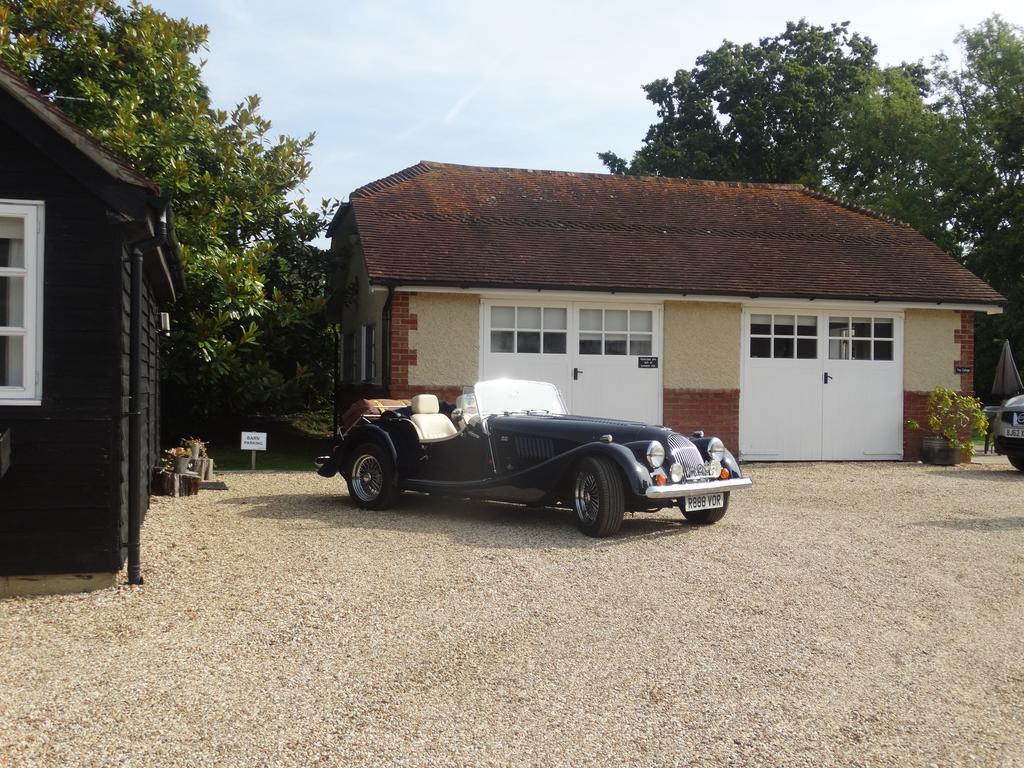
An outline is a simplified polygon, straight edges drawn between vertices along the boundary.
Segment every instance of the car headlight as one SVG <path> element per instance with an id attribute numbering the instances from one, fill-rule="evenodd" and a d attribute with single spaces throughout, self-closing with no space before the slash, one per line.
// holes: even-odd
<path id="1" fill-rule="evenodd" d="M 651 468 L 655 468 L 659 467 L 664 463 L 665 455 L 665 450 L 661 443 L 657 441 L 653 441 L 649 443 L 646 452 L 646 458 L 648 463 Z"/>
<path id="2" fill-rule="evenodd" d="M 711 439 L 708 444 L 707 447 L 708 454 L 714 459 L 720 462 L 724 459 L 726 449 L 724 443 L 717 437 Z"/>
<path id="3" fill-rule="evenodd" d="M 669 469 L 669 474 L 673 483 L 679 483 L 682 481 L 684 474 L 683 466 L 678 462 L 674 462 Z"/>

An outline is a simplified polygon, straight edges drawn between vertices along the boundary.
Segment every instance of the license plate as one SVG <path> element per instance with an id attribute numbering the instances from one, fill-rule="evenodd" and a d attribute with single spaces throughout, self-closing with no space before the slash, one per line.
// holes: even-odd
<path id="1" fill-rule="evenodd" d="M 711 494 L 685 497 L 685 511 L 697 511 L 721 508 L 724 504 L 724 493 L 713 493 Z"/>
<path id="2" fill-rule="evenodd" d="M 1012 438 L 1024 438 L 1024 427 L 1012 428 L 1009 427 L 1005 429 L 1005 437 Z"/>

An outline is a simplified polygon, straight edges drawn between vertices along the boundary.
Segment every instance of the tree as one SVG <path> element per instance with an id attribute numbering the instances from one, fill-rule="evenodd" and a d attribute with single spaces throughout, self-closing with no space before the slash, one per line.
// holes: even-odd
<path id="1" fill-rule="evenodd" d="M 834 146 L 819 161 L 823 170 L 821 187 L 838 197 L 881 212 L 911 225 L 952 254 L 960 255 L 960 244 L 949 227 L 953 207 L 941 183 L 951 159 L 947 120 L 929 101 L 933 94 L 931 71 L 920 64 L 905 64 L 876 71 L 867 76 L 862 90 L 850 96 L 840 114 Z"/>
<path id="2" fill-rule="evenodd" d="M 137 0 L 124 7 L 113 0 L 10 0 L 0 7 L 0 59 L 45 94 L 105 145 L 155 181 L 173 202 L 188 288 L 174 309 L 175 324 L 163 365 L 167 379 L 202 410 L 236 413 L 247 408 L 287 408 L 328 390 L 332 353 L 324 317 L 325 272 L 308 268 L 325 260 L 310 243 L 322 230 L 330 210 L 311 211 L 295 194 L 310 173 L 308 155 L 314 137 L 271 136 L 271 123 L 259 114 L 259 97 L 251 96 L 229 111 L 212 108 L 202 74 L 208 29 L 184 19 L 173 19 Z"/>
<path id="3" fill-rule="evenodd" d="M 1013 340 L 1017 359 L 1024 359 L 1024 33 L 995 15 L 972 30 L 963 30 L 957 39 L 963 50 L 964 67 L 956 71 L 940 56 L 929 69 L 919 62 L 879 69 L 871 40 L 850 32 L 846 23 L 824 28 L 789 22 L 785 34 L 742 47 L 729 42 L 699 57 L 694 68 L 644 86 L 650 100 L 658 106 L 658 118 L 630 163 L 609 152 L 599 155 L 612 172 L 806 184 L 909 223 L 998 289 L 1010 301 L 1003 315 L 978 318 L 975 385 L 982 393 L 989 387 L 1003 337 Z"/>
<path id="4" fill-rule="evenodd" d="M 851 97 L 860 92 L 877 69 L 874 59 L 877 47 L 868 39 L 848 30 L 848 21 L 825 29 L 803 21 L 787 24 L 784 34 L 741 46 L 727 41 L 699 57 L 693 70 L 678 70 L 672 81 L 661 79 L 644 86 L 648 99 L 658 106 L 659 123 L 652 125 L 630 164 L 610 151 L 599 155 L 612 172 L 733 180 L 821 184 L 821 159 L 836 145 L 839 117 Z"/>
<path id="5" fill-rule="evenodd" d="M 1012 339 L 1016 360 L 1024 359 L 1024 31 L 994 15 L 972 30 L 962 30 L 956 41 L 962 46 L 964 65 L 954 70 L 941 58 L 936 76 L 940 106 L 949 123 L 947 144 L 953 152 L 954 161 L 947 166 L 946 188 L 953 211 L 950 226 L 961 246 L 965 263 L 1009 299 L 1004 315 L 979 317 L 976 338 L 976 386 L 983 391 L 989 387 L 1003 337 Z"/>

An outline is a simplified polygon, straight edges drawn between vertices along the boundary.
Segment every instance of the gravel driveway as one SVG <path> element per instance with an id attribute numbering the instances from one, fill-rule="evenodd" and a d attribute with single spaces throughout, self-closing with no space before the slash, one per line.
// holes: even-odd
<path id="1" fill-rule="evenodd" d="M 577 533 L 568 512 L 409 497 L 393 512 L 359 512 L 341 495 L 342 483 L 306 473 L 230 474 L 228 490 L 154 505 L 143 531 L 145 585 L 74 596 L 0 600 L 0 766 L 610 765 L 1024 765 L 1024 475 L 999 464 L 943 469 L 901 464 L 849 465 L 751 465 L 754 482 L 717 526 L 695 529 L 671 513 L 629 518 L 613 540 L 590 540 Z"/>

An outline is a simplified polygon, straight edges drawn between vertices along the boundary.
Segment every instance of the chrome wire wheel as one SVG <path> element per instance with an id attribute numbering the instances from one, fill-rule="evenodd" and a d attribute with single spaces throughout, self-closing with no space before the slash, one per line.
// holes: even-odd
<path id="1" fill-rule="evenodd" d="M 351 485 L 353 493 L 361 500 L 365 502 L 373 502 L 379 497 L 383 488 L 384 478 L 384 473 L 380 463 L 376 457 L 370 454 L 363 454 L 354 462 L 351 474 Z"/>
<path id="2" fill-rule="evenodd" d="M 579 520 L 584 523 L 591 524 L 596 522 L 600 507 L 600 494 L 597 479 L 591 472 L 582 471 L 577 474 L 574 490 L 574 510 Z"/>

